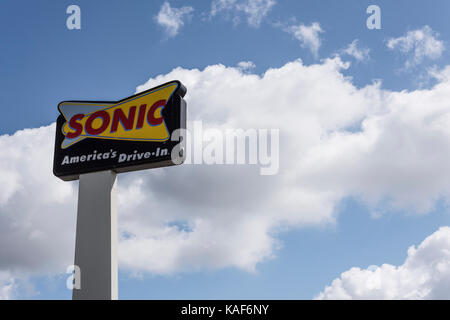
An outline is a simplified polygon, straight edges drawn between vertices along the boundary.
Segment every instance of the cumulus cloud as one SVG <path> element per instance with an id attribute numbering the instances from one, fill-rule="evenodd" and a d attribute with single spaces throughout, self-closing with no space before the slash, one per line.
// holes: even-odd
<path id="1" fill-rule="evenodd" d="M 262 21 L 269 13 L 271 8 L 277 3 L 273 0 L 214 0 L 211 5 L 211 16 L 215 16 L 219 13 L 224 12 L 229 15 L 234 13 L 233 20 L 236 24 L 239 20 L 239 13 L 242 13 L 246 15 L 248 24 L 253 27 L 259 27 Z"/>
<path id="2" fill-rule="evenodd" d="M 315 22 L 308 26 L 303 24 L 297 25 L 293 25 L 286 28 L 283 30 L 291 34 L 299 41 L 301 46 L 310 50 L 313 55 L 317 58 L 319 49 L 321 45 L 320 33 L 324 33 L 319 23 Z"/>
<path id="3" fill-rule="evenodd" d="M 370 50 L 369 48 L 361 47 L 359 45 L 359 41 L 356 39 L 351 43 L 344 49 L 339 52 L 342 54 L 351 56 L 358 61 L 365 61 L 369 60 L 370 56 Z"/>
<path id="4" fill-rule="evenodd" d="M 119 175 L 119 260 L 122 270 L 167 274 L 185 271 L 233 267 L 252 272 L 262 262 L 275 256 L 280 245 L 277 235 L 288 228 L 334 224 L 337 214 L 336 207 L 344 197 L 358 197 L 377 213 L 392 209 L 420 213 L 430 212 L 438 199 L 447 199 L 450 193 L 450 162 L 441 160 L 450 158 L 450 114 L 448 110 L 450 95 L 450 67 L 439 72 L 438 83 L 431 89 L 399 92 L 384 90 L 378 82 L 359 89 L 342 73 L 349 65 L 338 57 L 308 66 L 297 60 L 259 75 L 243 72 L 240 68 L 214 64 L 202 70 L 177 68 L 168 73 L 151 78 L 136 89 L 141 91 L 173 79 L 180 79 L 187 86 L 188 120 L 202 120 L 205 128 L 280 128 L 280 173 L 272 176 L 260 176 L 259 167 L 252 165 L 185 165 Z M 0 136 L 0 176 L 3 181 L 0 186 L 0 270 L 23 270 L 36 273 L 50 270 L 64 272 L 73 259 L 77 182 L 63 182 L 53 176 L 51 171 L 55 126 L 46 127 L 23 130 L 11 135 Z"/>
<path id="5" fill-rule="evenodd" d="M 434 60 L 440 58 L 445 48 L 443 41 L 438 39 L 439 34 L 435 32 L 428 26 L 421 27 L 423 28 L 407 32 L 406 35 L 396 38 L 392 38 L 387 41 L 387 47 L 392 50 L 397 50 L 408 57 L 405 63 L 405 68 L 408 69 L 412 68 L 420 64 L 426 59 Z"/>
<path id="6" fill-rule="evenodd" d="M 450 227 L 441 227 L 440 229 L 425 239 L 418 247 L 412 246 L 408 249 L 407 257 L 404 263 L 399 266 L 384 264 L 379 267 L 373 266 L 367 269 L 353 268 L 345 272 L 328 286 L 316 297 L 320 299 L 450 299 Z"/>
<path id="7" fill-rule="evenodd" d="M 0 157 L 0 176 L 2 180 L 0 210 L 0 265 L 0 270 L 15 270 L 22 269 L 26 271 L 63 267 L 61 261 L 69 264 L 73 257 L 71 250 L 73 244 L 76 201 L 74 185 L 65 183 L 52 176 L 53 146 L 55 125 L 45 127 L 21 130 L 12 135 L 6 135 L 0 136 L 0 148 L 4 151 Z"/>
<path id="8" fill-rule="evenodd" d="M 0 177 L 1 183 L 0 196 L 0 298 L 14 298 L 20 282 L 29 275 L 44 274 L 50 272 L 60 273 L 65 271 L 67 265 L 73 264 L 76 210 L 76 184 L 63 182 L 52 175 L 53 150 L 52 142 L 55 134 L 55 125 L 45 127 L 21 130 L 12 135 L 0 135 L 0 147 L 3 151 L 0 157 Z"/>
<path id="9" fill-rule="evenodd" d="M 171 7 L 169 2 L 164 2 L 159 11 L 155 19 L 158 24 L 163 27 L 168 37 L 174 37 L 179 33 L 180 28 L 184 26 L 186 19 L 190 19 L 191 13 L 195 10 L 190 6 L 185 6 L 178 8 Z"/>
<path id="10" fill-rule="evenodd" d="M 251 167 L 186 166 L 164 171 L 160 174 L 148 172 L 153 178 L 144 179 L 145 190 L 153 190 L 155 199 L 164 194 L 157 189 L 168 180 L 174 190 L 181 190 L 174 198 L 179 205 L 154 210 L 164 212 L 160 221 L 178 221 L 146 236 L 140 218 L 133 235 L 122 242 L 123 252 L 138 252 L 147 246 L 159 250 L 160 254 L 142 255 L 136 260 L 134 254 L 121 260 L 131 268 L 141 259 L 140 267 L 168 263 L 159 269 L 177 270 L 180 266 L 196 269 L 204 266 L 212 268 L 235 266 L 252 271 L 258 262 L 271 257 L 278 244 L 275 236 L 281 226 L 299 226 L 332 223 L 336 217 L 335 206 L 344 197 L 355 196 L 363 200 L 377 212 L 393 209 L 419 213 L 431 210 L 436 200 L 449 194 L 448 173 L 448 165 L 441 160 L 448 157 L 449 131 L 445 124 L 450 120 L 446 115 L 446 102 L 450 94 L 448 79 L 428 91 L 392 92 L 382 90 L 379 82 L 358 90 L 341 72 L 347 65 L 338 58 L 326 60 L 323 64 L 304 66 L 301 61 L 291 62 L 278 69 L 270 69 L 264 75 L 242 74 L 239 70 L 220 65 L 210 66 L 203 70 L 176 69 L 170 73 L 149 80 L 146 84 L 139 87 L 138 92 L 174 78 L 184 81 L 189 90 L 187 97 L 190 120 L 202 119 L 206 126 L 252 128 L 281 128 L 281 174 L 267 179 L 258 175 Z M 145 217 L 145 209 L 136 207 L 133 211 Z M 135 223 L 131 219 L 122 223 Z M 165 259 L 156 259 L 161 254 Z"/>

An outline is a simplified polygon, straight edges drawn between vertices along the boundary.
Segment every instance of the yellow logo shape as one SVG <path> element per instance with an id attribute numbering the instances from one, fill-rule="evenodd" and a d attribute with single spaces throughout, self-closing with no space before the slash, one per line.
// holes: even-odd
<path id="1" fill-rule="evenodd" d="M 61 147 L 66 148 L 86 138 L 94 138 L 120 140 L 143 141 L 165 141 L 169 139 L 169 133 L 161 113 L 167 102 L 178 87 L 179 82 L 170 82 L 162 87 L 156 88 L 125 99 L 116 103 L 94 102 L 61 102 L 58 107 L 66 121 L 62 127 L 62 132 L 65 137 L 62 143 Z"/>

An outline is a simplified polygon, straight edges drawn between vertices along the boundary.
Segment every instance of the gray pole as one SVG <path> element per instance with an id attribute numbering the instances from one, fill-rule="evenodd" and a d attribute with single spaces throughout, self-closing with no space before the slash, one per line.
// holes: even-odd
<path id="1" fill-rule="evenodd" d="M 79 189 L 76 232 L 75 265 L 79 267 L 80 273 L 80 289 L 73 288 L 72 300 L 86 300 L 90 299 L 105 300 L 114 300 L 118 298 L 117 230 L 117 200 L 116 173 L 112 171 L 103 171 L 80 175 L 79 182 Z"/>

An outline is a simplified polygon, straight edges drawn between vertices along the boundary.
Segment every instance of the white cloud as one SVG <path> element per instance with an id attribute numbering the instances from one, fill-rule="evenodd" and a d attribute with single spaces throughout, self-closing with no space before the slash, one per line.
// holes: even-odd
<path id="1" fill-rule="evenodd" d="M 366 61 L 370 59 L 370 50 L 369 48 L 361 47 L 359 45 L 359 41 L 356 39 L 349 44 L 345 49 L 341 50 L 341 54 L 352 56 L 354 58 L 358 61 Z"/>
<path id="2" fill-rule="evenodd" d="M 441 227 L 440 229 L 425 239 L 417 248 L 413 246 L 408 249 L 408 254 L 405 262 L 399 266 L 384 264 L 379 267 L 371 267 L 367 269 L 353 268 L 343 273 L 328 286 L 318 295 L 317 299 L 450 299 L 450 227 Z"/>
<path id="3" fill-rule="evenodd" d="M 185 20 L 190 18 L 191 14 L 194 10 L 191 6 L 184 6 L 180 8 L 175 8 L 171 7 L 169 2 L 164 2 L 160 9 L 160 10 L 155 18 L 156 22 L 164 28 L 168 37 L 175 37 L 178 33 L 180 28 L 185 25 Z"/>
<path id="4" fill-rule="evenodd" d="M 15 298 L 18 287 L 18 285 L 14 277 L 8 272 L 4 271 L 0 271 L 0 300 L 10 300 Z"/>
<path id="5" fill-rule="evenodd" d="M 147 180 L 147 190 L 157 190 L 160 184 L 169 181 L 180 193 L 175 198 L 178 205 L 155 209 L 164 213 L 160 220 L 186 221 L 188 228 L 168 227 L 145 235 L 144 230 L 136 230 L 133 237 L 122 243 L 127 252 L 137 252 L 151 243 L 166 258 L 157 260 L 158 254 L 140 256 L 139 268 L 159 264 L 158 270 L 176 270 L 187 266 L 191 269 L 206 267 L 215 268 L 235 266 L 252 271 L 257 262 L 270 258 L 278 245 L 274 236 L 280 226 L 296 226 L 326 224 L 335 221 L 335 205 L 346 196 L 358 196 L 375 210 L 403 209 L 412 212 L 426 212 L 432 209 L 436 200 L 449 194 L 448 165 L 440 160 L 449 157 L 449 130 L 446 125 L 450 117 L 444 116 L 450 92 L 448 79 L 429 91 L 393 92 L 382 90 L 378 83 L 358 90 L 340 72 L 346 65 L 336 58 L 317 65 L 305 66 L 298 60 L 277 69 L 270 69 L 262 76 L 241 74 L 238 70 L 220 65 L 211 66 L 202 71 L 178 68 L 168 74 L 150 80 L 137 90 L 140 91 L 171 79 L 181 79 L 189 89 L 187 98 L 190 120 L 202 119 L 210 126 L 252 128 L 281 128 L 281 173 L 270 179 L 261 178 L 251 168 L 186 166 L 166 171 Z M 137 261 L 134 253 L 123 261 L 131 268 Z M 181 212 L 195 212 L 193 217 Z M 157 199 L 160 191 L 151 196 Z M 171 212 L 172 218 L 167 217 L 167 212 Z M 135 208 L 136 212 L 144 209 Z"/>
<path id="6" fill-rule="evenodd" d="M 252 61 L 242 61 L 237 64 L 238 69 L 239 69 L 243 72 L 245 72 L 253 70 L 256 66 Z"/>
<path id="7" fill-rule="evenodd" d="M 0 206 L 0 271 L 40 272 L 48 270 L 65 270 L 66 266 L 73 263 L 73 252 L 76 211 L 75 184 L 65 183 L 52 175 L 53 150 L 53 143 L 55 132 L 55 125 L 46 127 L 21 130 L 12 135 L 6 135 L 0 136 L 0 147 L 3 151 L 0 157 L 0 176 L 2 180 L 0 191 L 2 195 Z"/>
<path id="8" fill-rule="evenodd" d="M 214 15 L 215 15 L 222 11 L 226 11 L 231 10 L 235 7 L 237 0 L 213 0 L 211 4 L 211 14 Z"/>
<path id="9" fill-rule="evenodd" d="M 405 68 L 408 69 L 412 68 L 423 62 L 425 58 L 433 60 L 440 58 L 445 49 L 443 41 L 438 39 L 439 35 L 428 26 L 421 27 L 423 28 L 407 32 L 406 35 L 396 38 L 392 38 L 387 41 L 387 47 L 392 50 L 398 50 L 407 56 L 407 60 L 405 63 Z"/>
<path id="10" fill-rule="evenodd" d="M 177 68 L 167 74 L 158 76 L 138 87 L 137 92 L 176 78 L 187 86 L 188 120 L 203 119 L 205 127 L 234 128 L 280 128 L 280 174 L 272 176 L 260 176 L 258 167 L 249 165 L 231 166 L 186 165 L 119 175 L 119 225 L 120 231 L 119 258 L 121 269 L 136 272 L 172 273 L 186 271 L 234 267 L 253 272 L 258 263 L 273 258 L 279 245 L 277 234 L 287 228 L 333 224 L 337 216 L 336 207 L 343 198 L 353 196 L 363 200 L 373 210 L 379 212 L 392 209 L 423 213 L 432 209 L 437 200 L 450 195 L 450 163 L 442 160 L 450 158 L 450 114 L 447 109 L 450 96 L 450 67 L 439 73 L 437 86 L 427 90 L 393 92 L 382 89 L 379 83 L 358 89 L 341 71 L 348 66 L 337 57 L 308 66 L 297 60 L 278 68 L 268 69 L 262 76 L 242 72 L 239 68 L 213 65 L 202 70 Z M 34 274 L 50 270 L 63 273 L 73 260 L 76 208 L 76 183 L 63 182 L 53 176 L 51 171 L 55 126 L 20 131 L 13 135 L 0 136 L 0 177 L 5 180 L 0 184 L 0 270 L 23 270 Z"/>
<path id="11" fill-rule="evenodd" d="M 303 24 L 297 25 L 293 25 L 286 28 L 283 30 L 293 35 L 296 39 L 300 41 L 301 46 L 310 50 L 313 55 L 317 58 L 319 49 L 321 45 L 320 33 L 324 33 L 319 23 L 315 22 L 308 26 Z"/>
<path id="12" fill-rule="evenodd" d="M 277 3 L 273 0 L 214 0 L 211 5 L 211 16 L 215 16 L 219 13 L 224 12 L 227 14 L 233 13 L 234 15 L 233 20 L 236 24 L 239 20 L 238 14 L 243 13 L 246 15 L 248 24 L 253 27 L 259 27 L 262 21 L 269 13 L 271 8 Z"/>

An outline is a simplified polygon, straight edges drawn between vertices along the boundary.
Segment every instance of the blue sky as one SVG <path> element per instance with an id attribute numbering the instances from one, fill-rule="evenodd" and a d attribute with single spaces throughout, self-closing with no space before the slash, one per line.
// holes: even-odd
<path id="1" fill-rule="evenodd" d="M 362 88 L 381 78 L 381 90 L 398 92 L 432 88 L 436 80 L 429 76 L 429 69 L 442 70 L 450 63 L 448 47 L 450 39 L 448 14 L 450 3 L 444 0 L 434 1 L 403 0 L 393 1 L 371 0 L 276 1 L 257 26 L 249 24 L 245 13 L 235 9 L 224 10 L 211 17 L 211 1 L 169 1 L 171 8 L 193 7 L 192 11 L 173 37 L 155 20 L 164 1 L 119 0 L 73 1 L 41 0 L 37 1 L 7 0 L 0 4 L 0 30 L 2 41 L 0 56 L 0 102 L 2 113 L 0 120 L 0 135 L 12 135 L 18 130 L 50 125 L 58 117 L 57 104 L 63 100 L 116 100 L 134 94 L 138 86 L 159 75 L 167 75 L 176 67 L 201 70 L 212 65 L 222 64 L 228 67 L 236 67 L 240 61 L 252 61 L 255 66 L 249 73 L 261 75 L 271 68 L 277 69 L 300 58 L 305 66 L 325 63 L 324 59 L 339 55 L 351 64 L 350 68 L 341 70 L 342 75 L 352 77 L 351 83 L 357 88 Z M 398 266 L 404 264 L 409 246 L 417 245 L 440 228 L 450 224 L 445 187 L 430 196 L 432 207 L 415 212 L 415 202 L 399 197 L 401 205 L 392 207 L 377 199 L 375 204 L 364 196 L 348 193 L 334 200 L 334 223 L 286 225 L 274 236 L 280 245 L 268 258 L 259 260 L 253 273 L 230 264 L 224 267 L 180 270 L 166 274 L 124 267 L 119 273 L 119 298 L 127 299 L 312 299 L 343 272 L 353 267 L 365 268 L 386 263 Z M 65 288 L 66 273 L 38 266 L 39 272 L 33 272 L 33 267 L 17 264 L 5 268 L 8 272 L 26 274 L 18 287 L 15 298 L 48 299 L 70 299 L 72 293 Z M 409 31 L 422 30 L 426 26 L 431 27 L 433 38 L 444 46 L 437 56 L 427 55 L 410 69 L 404 67 L 414 48 L 407 53 L 386 47 L 389 39 L 404 37 Z M 308 25 L 318 22 L 321 28 L 318 56 L 286 30 L 291 26 Z M 65 9 L 73 3 L 81 7 L 81 30 L 67 30 Z M 369 30 L 366 26 L 366 8 L 373 3 L 381 8 L 381 30 Z M 359 61 L 341 52 L 356 39 L 360 48 L 368 48 L 370 58 Z M 0 202 L 0 214 L 8 214 L 8 207 Z M 374 218 L 374 209 L 384 213 Z"/>
<path id="2" fill-rule="evenodd" d="M 450 6 L 446 1 L 439 1 L 431 6 L 423 1 L 376 1 L 382 8 L 382 30 L 370 30 L 366 28 L 366 9 L 373 1 L 290 1 L 279 1 L 259 28 L 249 27 L 244 21 L 237 26 L 225 18 L 219 16 L 209 20 L 201 17 L 210 13 L 211 1 L 198 1 L 194 6 L 194 15 L 175 38 L 166 39 L 162 28 L 155 23 L 154 17 L 158 12 L 162 3 L 155 1 L 132 1 L 126 5 L 119 1 L 77 1 L 82 11 L 82 28 L 79 32 L 65 28 L 66 10 L 71 1 L 43 1 L 33 3 L 22 1 L 3 1 L 0 19 L 4 48 L 2 55 L 1 102 L 5 105 L 20 105 L 24 113 L 19 123 L 16 118 L 17 108 L 8 108 L 0 121 L 2 132 L 11 133 L 26 127 L 34 127 L 50 123 L 56 116 L 55 102 L 73 97 L 89 99 L 114 99 L 129 95 L 140 84 L 152 76 L 167 72 L 178 66 L 201 69 L 212 64 L 236 65 L 240 61 L 253 61 L 256 66 L 255 72 L 262 72 L 271 67 L 279 67 L 289 61 L 302 57 L 306 64 L 314 62 L 310 53 L 300 47 L 293 37 L 273 25 L 295 19 L 300 23 L 308 24 L 319 21 L 325 31 L 323 45 L 320 50 L 320 57 L 327 57 L 356 39 L 371 49 L 372 60 L 351 70 L 357 84 L 365 84 L 379 78 L 383 79 L 384 87 L 396 89 L 409 89 L 414 83 L 414 77 L 394 74 L 403 61 L 398 61 L 393 53 L 386 50 L 384 42 L 387 38 L 401 35 L 409 30 L 427 25 L 440 33 L 443 40 L 449 39 L 445 31 L 449 24 L 444 14 Z M 176 7 L 190 4 L 184 1 L 172 1 L 171 6 Z M 40 102 L 39 117 L 33 112 L 36 99 Z M 437 64 L 445 64 L 449 57 L 447 52 Z M 27 94 L 16 94 L 20 90 L 27 88 Z"/>

